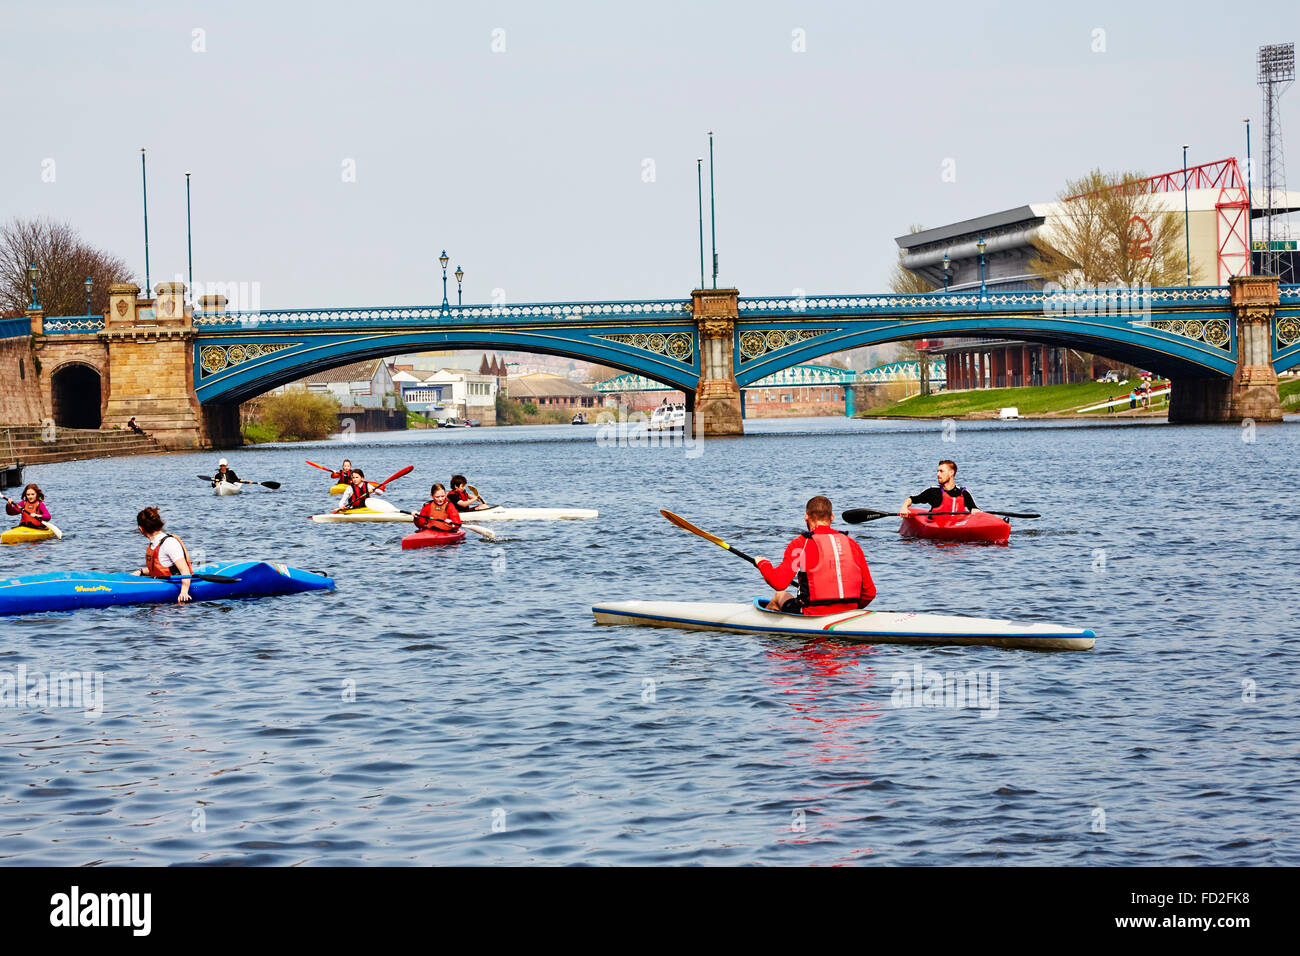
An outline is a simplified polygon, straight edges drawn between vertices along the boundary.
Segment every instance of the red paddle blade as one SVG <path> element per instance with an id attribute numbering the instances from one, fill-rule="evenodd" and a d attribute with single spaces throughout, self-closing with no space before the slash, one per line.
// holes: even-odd
<path id="1" fill-rule="evenodd" d="M 392 481 L 407 474 L 413 470 L 413 465 L 411 466 L 407 466 L 399 471 L 383 482 L 379 483 L 376 487 L 382 488 Z"/>
<path id="2" fill-rule="evenodd" d="M 307 459 L 306 463 L 313 466 L 332 473 L 332 469 L 308 460 Z"/>

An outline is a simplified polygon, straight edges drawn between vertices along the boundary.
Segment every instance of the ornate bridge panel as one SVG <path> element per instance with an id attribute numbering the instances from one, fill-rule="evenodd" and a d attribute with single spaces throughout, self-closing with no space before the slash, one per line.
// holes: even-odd
<path id="1" fill-rule="evenodd" d="M 1276 371 L 1281 372 L 1300 366 L 1300 286 L 1293 285 L 1281 287 L 1279 291 L 1280 303 L 1275 313 L 1273 335 L 1273 363 Z"/>

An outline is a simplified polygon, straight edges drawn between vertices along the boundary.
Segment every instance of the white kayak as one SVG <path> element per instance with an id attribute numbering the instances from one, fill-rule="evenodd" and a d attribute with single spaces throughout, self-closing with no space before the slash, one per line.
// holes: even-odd
<path id="1" fill-rule="evenodd" d="M 315 522 L 396 522 L 412 523 L 412 516 L 403 513 L 392 504 L 379 498 L 370 497 L 368 507 L 352 509 L 339 513 L 331 513 L 312 515 L 311 520 Z"/>
<path id="2" fill-rule="evenodd" d="M 238 494 L 242 492 L 243 488 L 241 484 L 223 481 L 214 484 L 214 494 L 221 496 Z"/>
<path id="3" fill-rule="evenodd" d="M 571 508 L 566 509 L 514 507 L 497 505 L 484 509 L 459 511 L 462 517 L 476 522 L 488 520 L 550 520 L 595 519 L 599 514 L 598 510 Z"/>
<path id="4" fill-rule="evenodd" d="M 979 645 L 1038 650 L 1091 650 L 1096 636 L 1092 630 L 1045 624 L 949 615 L 862 610 L 815 616 L 768 611 L 763 606 L 765 598 L 755 598 L 752 603 L 723 603 L 651 601 L 624 601 L 595 605 L 592 609 L 598 625 L 632 625 L 749 633 L 800 635 L 826 635 L 863 643 L 959 645 Z"/>

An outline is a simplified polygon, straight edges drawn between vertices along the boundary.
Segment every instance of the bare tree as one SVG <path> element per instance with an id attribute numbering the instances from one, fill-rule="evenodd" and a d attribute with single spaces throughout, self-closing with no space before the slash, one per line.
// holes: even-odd
<path id="1" fill-rule="evenodd" d="M 49 219 L 15 219 L 0 227 L 0 312 L 9 316 L 20 316 L 31 304 L 31 292 L 28 270 L 30 263 L 37 265 L 36 300 L 47 316 L 86 314 L 85 279 L 92 279 L 90 313 L 101 314 L 108 308 L 108 287 L 111 283 L 130 281 L 133 274 L 124 261 L 84 242 L 70 224 Z"/>
<path id="2" fill-rule="evenodd" d="M 935 291 L 936 287 L 922 276 L 905 268 L 902 263 L 904 251 L 899 249 L 898 258 L 891 271 L 889 285 L 892 292 L 899 294 L 917 294 Z M 914 342 L 896 342 L 897 351 L 893 361 L 907 362 L 918 361 L 920 356 Z M 909 233 L 913 234 L 923 231 L 924 227 L 918 224 L 909 225 Z"/>
<path id="3" fill-rule="evenodd" d="M 1145 175 L 1136 172 L 1104 173 L 1098 168 L 1080 179 L 1069 181 L 1060 194 L 1059 213 L 1050 222 L 1045 237 L 1035 243 L 1037 254 L 1030 259 L 1030 269 L 1038 276 L 1064 284 L 1100 285 L 1120 282 L 1129 287 L 1183 285 L 1186 264 L 1180 216 L 1162 209 L 1159 200 L 1149 192 Z"/>

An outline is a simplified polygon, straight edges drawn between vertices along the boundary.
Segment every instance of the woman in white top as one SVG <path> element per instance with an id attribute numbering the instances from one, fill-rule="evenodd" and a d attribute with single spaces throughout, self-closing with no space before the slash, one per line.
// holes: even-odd
<path id="1" fill-rule="evenodd" d="M 139 512 L 137 516 L 138 529 L 148 540 L 145 566 L 132 573 L 159 578 L 169 578 L 177 574 L 186 576 L 181 579 L 178 604 L 192 600 L 189 593 L 192 570 L 187 551 L 179 539 L 163 530 L 164 524 L 156 507 L 150 507 Z"/>

